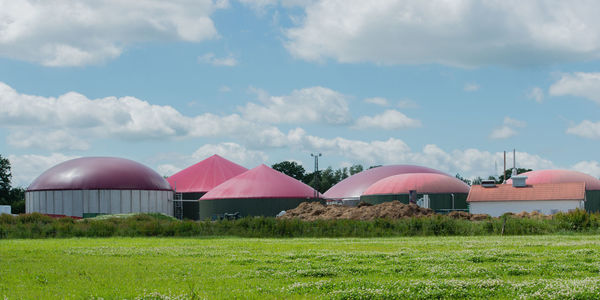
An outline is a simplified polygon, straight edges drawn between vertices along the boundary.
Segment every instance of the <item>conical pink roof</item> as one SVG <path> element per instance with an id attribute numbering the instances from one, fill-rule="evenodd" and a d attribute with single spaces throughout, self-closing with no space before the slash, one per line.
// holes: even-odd
<path id="1" fill-rule="evenodd" d="M 449 176 L 446 174 L 437 170 L 425 167 L 413 165 L 390 165 L 386 166 L 382 166 L 366 170 L 349 177 L 343 180 L 329 189 L 324 195 L 325 198 L 334 199 L 356 198 L 360 197 L 367 188 L 376 182 L 387 177 L 400 174 L 413 173 L 435 173 Z"/>
<path id="2" fill-rule="evenodd" d="M 391 176 L 378 181 L 369 187 L 362 195 L 395 194 L 408 194 L 410 190 L 414 190 L 420 194 L 458 193 L 468 193 L 470 188 L 467 184 L 456 178 L 445 175 L 430 173 L 409 173 L 407 174 L 403 174 Z"/>
<path id="3" fill-rule="evenodd" d="M 600 180 L 588 174 L 570 170 L 552 169 L 547 170 L 537 170 L 519 174 L 521 176 L 527 176 L 526 183 L 529 185 L 537 184 L 554 183 L 585 182 L 585 190 L 600 190 Z M 512 180 L 508 179 L 506 184 L 512 184 Z"/>
<path id="4" fill-rule="evenodd" d="M 188 193 L 199 192 L 206 192 L 226 181 L 234 177 L 247 171 L 245 167 L 236 164 L 215 154 L 214 155 L 195 164 L 167 178 L 167 180 L 176 192 Z"/>
<path id="5" fill-rule="evenodd" d="M 219 185 L 204 195 L 200 200 L 252 198 L 310 198 L 314 197 L 314 189 L 304 183 L 262 164 Z"/>

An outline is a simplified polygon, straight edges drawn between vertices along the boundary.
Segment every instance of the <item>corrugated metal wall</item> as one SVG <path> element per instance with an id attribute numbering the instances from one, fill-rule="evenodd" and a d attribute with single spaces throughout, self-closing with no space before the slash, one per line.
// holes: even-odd
<path id="1" fill-rule="evenodd" d="M 199 220 L 212 219 L 225 213 L 234 213 L 239 212 L 241 217 L 250 216 L 266 216 L 273 217 L 283 210 L 295 208 L 302 202 L 312 202 L 316 199 L 296 198 L 281 199 L 275 198 L 266 199 L 254 198 L 248 199 L 230 199 L 200 200 L 199 203 Z"/>
<path id="2" fill-rule="evenodd" d="M 586 211 L 591 212 L 600 212 L 600 191 L 595 190 L 597 191 L 586 191 L 586 196 L 585 207 Z"/>
<path id="3" fill-rule="evenodd" d="M 69 216 L 84 217 L 84 215 L 109 214 L 145 212 L 156 212 L 173 215 L 173 194 L 171 191 L 125 190 L 65 190 L 61 191 L 32 191 L 26 193 L 26 213 L 37 212 L 48 214 L 65 215 Z"/>
<path id="4" fill-rule="evenodd" d="M 383 195 L 368 195 L 360 197 L 360 201 L 372 204 L 378 204 L 397 200 L 405 204 L 409 203 L 409 194 L 385 194 Z M 430 208 L 435 211 L 444 212 L 453 208 L 452 203 L 452 194 L 428 194 L 430 201 Z M 454 193 L 454 209 L 461 210 L 465 210 L 469 208 L 466 201 L 468 194 L 466 193 Z M 421 198 L 424 194 L 417 194 L 417 198 Z"/>

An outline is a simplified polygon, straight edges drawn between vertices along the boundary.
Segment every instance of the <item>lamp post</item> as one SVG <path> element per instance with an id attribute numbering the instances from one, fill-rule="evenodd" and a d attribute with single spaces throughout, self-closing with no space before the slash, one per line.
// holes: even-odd
<path id="1" fill-rule="evenodd" d="M 314 157 L 314 184 L 315 182 L 314 191 L 314 198 L 317 199 L 318 199 L 318 189 L 319 185 L 318 174 L 318 158 L 323 155 L 320 153 L 310 153 L 311 157 Z"/>

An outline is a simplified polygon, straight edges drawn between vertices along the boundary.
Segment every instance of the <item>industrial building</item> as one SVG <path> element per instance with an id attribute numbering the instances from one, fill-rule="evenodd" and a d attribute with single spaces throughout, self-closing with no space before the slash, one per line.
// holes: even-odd
<path id="1" fill-rule="evenodd" d="M 226 181 L 238 175 L 248 171 L 248 169 L 232 162 L 220 156 L 215 154 L 167 178 L 167 180 L 175 191 L 174 215 L 179 218 L 196 220 L 200 219 L 198 199 L 213 188 Z"/>
<path id="2" fill-rule="evenodd" d="M 199 211 L 200 219 L 213 219 L 228 214 L 239 213 L 239 217 L 248 216 L 274 216 L 282 211 L 297 207 L 300 203 L 308 201 L 317 201 L 322 196 L 311 187 L 263 164 L 228 180 L 209 191 L 199 199 Z"/>
<path id="3" fill-rule="evenodd" d="M 353 175 L 341 181 L 332 187 L 322 195 L 327 199 L 340 200 L 355 204 L 359 202 L 360 197 L 369 186 L 380 180 L 390 176 L 411 173 L 435 173 L 444 175 L 448 175 L 438 170 L 425 167 L 412 165 L 389 165 L 372 168 Z"/>
<path id="4" fill-rule="evenodd" d="M 416 200 L 420 199 L 418 203 L 421 206 L 432 209 L 437 212 L 442 213 L 454 210 L 468 210 L 466 199 L 469 192 L 469 186 L 462 181 L 456 178 L 436 173 L 408 173 L 397 175 L 389 176 L 374 183 L 365 190 L 360 199 L 363 202 L 374 204 L 397 200 L 408 205 L 412 192 Z"/>
<path id="5" fill-rule="evenodd" d="M 150 212 L 164 213 L 169 215 L 173 215 L 173 192 L 168 182 L 153 170 L 139 163 L 127 159 L 111 157 L 86 157 L 63 162 L 47 170 L 34 180 L 26 191 L 26 213 L 37 212 L 52 215 L 79 217 L 91 217 L 102 214 L 134 213 L 139 212 L 145 213 Z"/>
<path id="6" fill-rule="evenodd" d="M 512 213 L 519 213 L 524 211 L 530 213 L 535 211 L 545 214 L 553 214 L 559 212 L 567 212 L 574 209 L 583 209 L 586 201 L 586 183 L 582 181 L 578 182 L 528 184 L 525 182 L 526 176 L 522 176 L 522 183 L 516 183 L 516 180 L 510 184 L 500 184 L 478 185 L 472 186 L 468 196 L 467 201 L 470 205 L 470 212 L 476 214 L 488 214 L 493 217 L 497 217 L 509 212 Z"/>
<path id="7" fill-rule="evenodd" d="M 538 184 L 555 183 L 585 182 L 586 196 L 585 209 L 590 212 L 600 212 L 600 180 L 594 177 L 584 173 L 570 170 L 552 169 L 540 170 L 532 171 L 520 174 L 518 175 L 527 177 L 527 184 L 533 185 Z M 506 183 L 511 184 L 513 180 L 509 179 Z"/>

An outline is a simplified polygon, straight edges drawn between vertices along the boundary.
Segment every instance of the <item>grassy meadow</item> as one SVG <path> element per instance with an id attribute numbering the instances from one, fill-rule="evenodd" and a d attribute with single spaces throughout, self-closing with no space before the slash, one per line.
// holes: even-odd
<path id="1" fill-rule="evenodd" d="M 0 240 L 0 298 L 10 299 L 89 298 L 117 299 L 290 298 L 376 299 L 405 298 L 530 298 L 549 299 L 554 298 L 587 299 L 600 298 L 600 240 L 597 235 L 545 235 L 538 236 L 399 237 L 391 238 L 305 238 L 281 239 L 249 238 L 124 238 L 16 239 Z"/>

